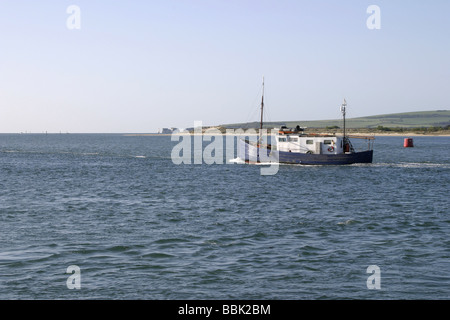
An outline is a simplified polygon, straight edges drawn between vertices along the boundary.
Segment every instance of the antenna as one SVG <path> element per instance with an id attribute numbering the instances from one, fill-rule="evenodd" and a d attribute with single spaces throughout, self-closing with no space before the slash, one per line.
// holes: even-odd
<path id="1" fill-rule="evenodd" d="M 345 120 L 346 112 L 346 108 L 347 104 L 345 98 L 344 98 L 343 102 L 340 108 L 341 111 L 343 116 L 343 133 L 344 139 L 345 141 L 346 133 L 346 125 Z"/>
<path id="2" fill-rule="evenodd" d="M 264 100 L 264 77 L 263 75 L 262 88 L 262 92 L 261 109 L 260 127 L 259 134 L 259 143 L 261 143 L 262 137 L 263 120 L 263 116 Z"/>

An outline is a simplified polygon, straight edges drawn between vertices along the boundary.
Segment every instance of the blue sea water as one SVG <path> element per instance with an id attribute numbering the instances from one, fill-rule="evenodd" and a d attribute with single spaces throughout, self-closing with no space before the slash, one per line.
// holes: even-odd
<path id="1" fill-rule="evenodd" d="M 450 218 L 449 213 L 450 137 L 414 137 L 415 148 L 403 148 L 403 137 L 376 137 L 373 164 L 341 166 L 305 166 L 281 165 L 276 175 L 260 176 L 260 166 L 241 164 L 173 164 L 171 150 L 177 143 L 168 136 L 137 136 L 118 134 L 0 134 L 0 299 L 294 299 L 450 299 Z M 77 265 L 80 271 L 80 289 L 69 289 L 67 267 Z M 367 268 L 376 265 L 380 271 L 373 283 L 380 284 L 380 289 L 369 289 Z"/>

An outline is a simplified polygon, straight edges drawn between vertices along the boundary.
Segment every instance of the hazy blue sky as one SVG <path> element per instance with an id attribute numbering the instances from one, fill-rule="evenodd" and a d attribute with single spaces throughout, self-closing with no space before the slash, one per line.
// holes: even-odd
<path id="1" fill-rule="evenodd" d="M 267 120 L 297 120 L 332 119 L 340 117 L 339 105 L 345 97 L 348 103 L 348 118 L 394 112 L 450 109 L 450 1 L 372 0 L 259 1 L 255 0 L 190 0 L 106 1 L 100 0 L 46 1 L 0 0 L 0 132 L 154 132 L 160 127 L 189 127 L 197 119 L 207 125 L 258 120 L 262 76 L 265 77 L 265 105 L 267 109 Z M 365 22 L 372 15 L 366 12 L 369 5 L 378 5 L 381 11 L 380 29 L 369 29 Z M 65 11 L 71 4 L 80 7 L 80 29 L 69 29 L 65 23 L 71 15 Z"/>

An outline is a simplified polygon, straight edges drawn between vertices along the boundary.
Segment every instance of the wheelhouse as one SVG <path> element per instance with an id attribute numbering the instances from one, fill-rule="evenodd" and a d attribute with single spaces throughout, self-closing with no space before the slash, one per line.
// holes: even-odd
<path id="1" fill-rule="evenodd" d="M 339 154 L 344 153 L 344 139 L 341 137 L 330 135 L 314 135 L 292 134 L 280 134 L 276 136 L 276 146 L 277 150 L 285 152 L 289 152 L 313 154 Z"/>

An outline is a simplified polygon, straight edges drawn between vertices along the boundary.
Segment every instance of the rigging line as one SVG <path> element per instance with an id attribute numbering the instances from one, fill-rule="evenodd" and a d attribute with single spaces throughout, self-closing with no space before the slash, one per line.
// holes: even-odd
<path id="1" fill-rule="evenodd" d="M 247 130 L 251 123 L 255 123 L 257 118 L 256 115 L 257 115 L 259 111 L 259 107 L 255 107 L 252 112 L 247 118 L 245 122 L 243 123 L 245 128 L 243 128 Z"/>
<path id="2" fill-rule="evenodd" d="M 270 108 L 268 108 L 266 103 L 264 103 L 264 111 L 263 109 L 264 117 L 264 123 L 266 126 L 267 128 L 267 123 L 268 123 L 272 122 L 272 118 L 270 112 Z M 265 97 L 266 99 L 266 95 L 265 93 Z"/>
<path id="3" fill-rule="evenodd" d="M 269 111 L 269 107 L 268 109 L 265 103 L 264 108 L 264 115 L 265 119 L 264 123 L 268 123 L 272 122 L 272 121 Z"/>
<path id="4" fill-rule="evenodd" d="M 246 119 L 245 119 L 247 123 L 250 118 L 250 116 L 253 117 L 253 114 L 257 111 L 254 111 L 258 109 L 255 106 L 255 109 L 250 109 L 250 111 L 249 111 Z M 256 96 L 252 104 L 252 105 L 256 105 Z"/>
<path id="5" fill-rule="evenodd" d="M 267 123 L 269 123 L 273 120 L 270 113 L 270 109 L 267 104 L 266 102 L 267 100 L 267 90 L 264 85 L 264 82 L 262 85 L 262 90 L 264 90 L 264 108 L 263 113 L 264 121 L 263 121 L 267 129 Z"/>
<path id="6" fill-rule="evenodd" d="M 259 101 L 257 100 L 261 99 L 261 96 L 263 87 L 261 85 L 261 87 L 258 94 L 257 94 L 253 100 L 252 104 L 254 107 L 252 110 L 251 108 L 244 123 L 245 128 L 248 128 L 250 124 L 251 123 L 256 122 L 258 121 L 258 117 L 257 119 L 256 114 L 260 112 L 260 108 L 261 106 Z"/>

